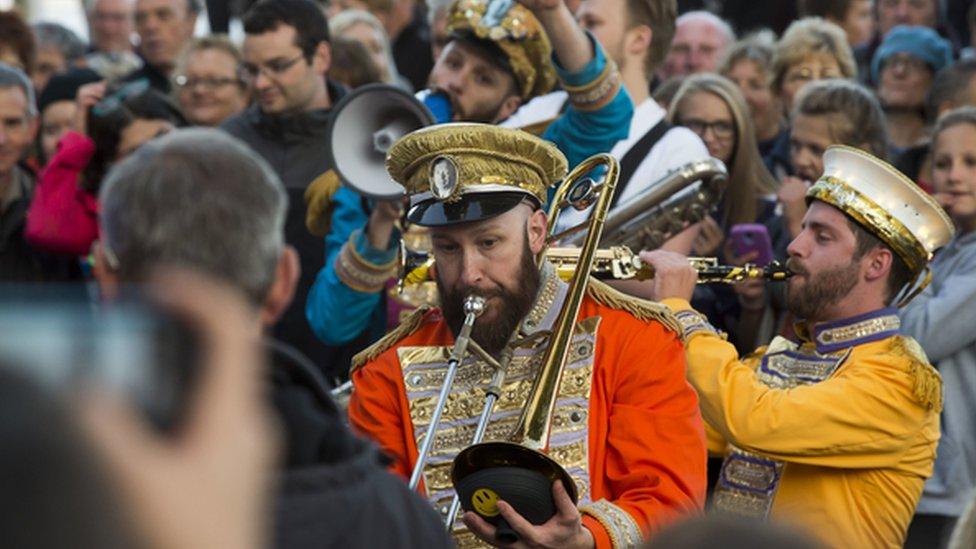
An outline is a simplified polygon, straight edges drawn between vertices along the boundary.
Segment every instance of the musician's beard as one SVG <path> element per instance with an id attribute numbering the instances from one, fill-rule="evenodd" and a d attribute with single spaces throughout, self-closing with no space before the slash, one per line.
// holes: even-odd
<path id="1" fill-rule="evenodd" d="M 496 296 L 500 299 L 489 301 L 489 308 L 475 321 L 471 337 L 490 355 L 497 356 L 502 350 L 513 333 L 533 306 L 540 284 L 540 275 L 526 237 L 521 258 L 518 278 L 520 285 L 513 291 L 500 287 L 487 290 L 463 285 L 446 288 L 438 278 L 437 285 L 441 301 L 441 305 L 445 320 L 456 337 L 464 321 L 463 302 L 468 295 L 477 295 L 489 299 Z"/>
<path id="2" fill-rule="evenodd" d="M 787 282 L 786 293 L 786 307 L 796 318 L 811 321 L 823 321 L 827 309 L 835 305 L 845 298 L 857 284 L 859 269 L 859 264 L 856 262 L 811 276 L 803 265 L 791 258 L 787 263 L 787 267 L 796 274 Z"/>

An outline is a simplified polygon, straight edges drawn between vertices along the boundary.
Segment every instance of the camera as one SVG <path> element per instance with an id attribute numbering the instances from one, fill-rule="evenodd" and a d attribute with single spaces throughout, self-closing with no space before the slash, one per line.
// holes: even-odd
<path id="1" fill-rule="evenodd" d="M 0 289 L 0 366 L 13 370 L 32 380 L 44 390 L 58 396 L 88 388 L 119 395 L 143 412 L 149 422 L 164 433 L 179 425 L 185 411 L 190 388 L 199 366 L 193 332 L 184 321 L 154 305 L 137 291 L 127 291 L 122 299 L 108 304 L 93 303 L 84 291 L 76 287 L 13 287 Z"/>

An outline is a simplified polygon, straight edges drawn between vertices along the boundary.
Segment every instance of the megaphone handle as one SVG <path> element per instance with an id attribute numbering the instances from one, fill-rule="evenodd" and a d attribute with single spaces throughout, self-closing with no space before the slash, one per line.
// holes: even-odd
<path id="1" fill-rule="evenodd" d="M 495 537 L 497 541 L 503 544 L 514 544 L 520 540 L 520 536 L 509 524 L 503 517 L 499 516 L 497 520 Z"/>

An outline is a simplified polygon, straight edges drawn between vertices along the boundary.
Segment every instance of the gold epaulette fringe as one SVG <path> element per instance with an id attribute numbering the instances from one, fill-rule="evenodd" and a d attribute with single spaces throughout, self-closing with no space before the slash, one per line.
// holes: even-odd
<path id="1" fill-rule="evenodd" d="M 906 357 L 910 360 L 909 372 L 913 379 L 913 394 L 922 406 L 940 413 L 943 405 L 942 398 L 942 382 L 940 374 L 931 366 L 923 349 L 913 338 L 904 336 L 896 336 L 892 344 L 892 352 L 898 355 Z"/>
<path id="2" fill-rule="evenodd" d="M 358 368 L 375 359 L 392 347 L 398 342 L 418 330 L 423 323 L 426 313 L 432 308 L 428 306 L 421 306 L 405 317 L 397 327 L 392 330 L 383 337 L 353 357 L 351 362 L 350 373 L 354 372 Z"/>
<path id="3" fill-rule="evenodd" d="M 669 308 L 663 305 L 625 294 L 594 278 L 590 278 L 587 284 L 587 292 L 590 297 L 603 305 L 628 312 L 637 318 L 644 321 L 657 321 L 680 336 L 682 332 L 680 324 Z"/>

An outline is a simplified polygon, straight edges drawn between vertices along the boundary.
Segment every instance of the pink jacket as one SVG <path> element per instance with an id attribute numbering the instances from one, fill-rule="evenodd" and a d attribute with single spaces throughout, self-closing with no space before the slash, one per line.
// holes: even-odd
<path id="1" fill-rule="evenodd" d="M 95 152 L 95 143 L 85 135 L 69 131 L 60 140 L 57 151 L 39 176 L 33 198 L 27 214 L 25 237 L 32 245 L 41 250 L 57 254 L 88 255 L 92 244 L 98 237 L 98 216 L 99 208 L 97 197 L 80 187 L 80 175 Z"/>

